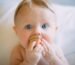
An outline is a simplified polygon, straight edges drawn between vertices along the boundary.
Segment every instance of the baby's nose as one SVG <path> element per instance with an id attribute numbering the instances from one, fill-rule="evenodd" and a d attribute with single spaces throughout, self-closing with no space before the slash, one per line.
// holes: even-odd
<path id="1" fill-rule="evenodd" d="M 33 32 L 33 33 L 37 35 L 41 35 L 42 32 L 40 28 L 38 27 L 36 27 Z"/>

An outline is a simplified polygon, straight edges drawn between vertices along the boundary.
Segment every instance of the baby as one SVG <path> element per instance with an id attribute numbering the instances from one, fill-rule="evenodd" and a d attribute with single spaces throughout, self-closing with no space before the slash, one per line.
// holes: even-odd
<path id="1" fill-rule="evenodd" d="M 62 51 L 54 42 L 54 38 L 57 30 L 56 21 L 55 14 L 54 12 L 50 7 L 47 1 L 45 0 L 25 0 L 21 2 L 16 10 L 14 18 L 14 28 L 13 26 L 15 33 L 16 31 L 16 34 L 20 40 L 19 44 L 14 48 L 12 52 L 10 61 L 10 65 L 69 65 Z"/>

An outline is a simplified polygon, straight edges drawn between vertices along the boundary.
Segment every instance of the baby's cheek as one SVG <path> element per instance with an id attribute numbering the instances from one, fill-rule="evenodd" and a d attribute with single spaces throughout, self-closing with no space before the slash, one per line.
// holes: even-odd
<path id="1" fill-rule="evenodd" d="M 46 36 L 47 40 L 48 40 L 52 43 L 54 41 L 55 35 L 55 30 L 52 30 L 48 32 Z"/>
<path id="2" fill-rule="evenodd" d="M 26 36 L 22 36 L 21 41 L 22 46 L 25 48 L 27 46 L 28 42 L 28 37 Z"/>
<path id="3" fill-rule="evenodd" d="M 54 38 L 53 34 L 49 33 L 45 34 L 44 33 L 43 37 L 47 42 L 52 43 L 53 42 L 53 38 Z"/>
<path id="4" fill-rule="evenodd" d="M 47 42 L 51 43 L 51 39 L 52 40 L 50 36 L 46 35 L 45 34 L 44 38 Z"/>

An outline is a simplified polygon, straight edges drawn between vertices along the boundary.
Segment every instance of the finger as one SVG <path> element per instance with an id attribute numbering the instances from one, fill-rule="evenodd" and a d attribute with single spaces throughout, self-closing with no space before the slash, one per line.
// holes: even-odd
<path id="1" fill-rule="evenodd" d="M 41 40 L 43 41 L 45 46 L 46 46 L 48 50 L 51 49 L 55 48 L 52 46 L 54 45 L 49 43 L 44 39 Z"/>
<path id="2" fill-rule="evenodd" d="M 42 39 L 44 43 L 43 45 L 46 46 L 47 49 L 46 52 L 52 54 L 56 54 L 55 48 L 54 48 L 52 44 L 49 44 L 46 40 Z"/>
<path id="3" fill-rule="evenodd" d="M 47 48 L 43 41 L 42 40 L 41 45 L 43 48 L 43 54 L 44 56 L 47 51 Z"/>
<path id="4" fill-rule="evenodd" d="M 48 47 L 50 46 L 50 42 L 49 44 L 45 39 L 42 39 L 42 40 L 47 47 Z"/>
<path id="5" fill-rule="evenodd" d="M 49 47 L 47 44 L 50 44 L 48 42 L 43 39 L 42 40 L 41 44 L 44 49 L 42 54 L 44 55 L 42 56 L 47 56 L 45 55 L 49 54 L 49 50 L 50 52 Z"/>
<path id="6" fill-rule="evenodd" d="M 39 44 L 35 47 L 34 52 L 41 53 L 43 50 L 42 46 Z"/>
<path id="7" fill-rule="evenodd" d="M 36 44 L 33 49 L 35 49 L 35 47 L 39 45 L 41 42 L 40 38 L 39 40 L 38 38 L 36 41 Z"/>
<path id="8" fill-rule="evenodd" d="M 46 51 L 48 51 L 49 45 L 48 46 L 49 42 L 48 44 L 47 41 L 46 42 L 43 38 L 42 41 L 42 43 L 41 43 L 45 50 Z"/>
<path id="9" fill-rule="evenodd" d="M 31 50 L 32 51 L 36 45 L 36 41 L 31 42 L 33 43 L 29 43 L 28 50 Z"/>
<path id="10" fill-rule="evenodd" d="M 37 39 L 37 45 L 41 43 L 41 40 L 39 39 Z"/>

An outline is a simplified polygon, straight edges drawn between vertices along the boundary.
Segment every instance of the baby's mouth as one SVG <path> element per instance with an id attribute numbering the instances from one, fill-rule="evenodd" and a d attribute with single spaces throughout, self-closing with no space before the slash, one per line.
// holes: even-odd
<path id="1" fill-rule="evenodd" d="M 42 36 L 40 35 L 32 35 L 29 40 L 30 43 L 34 41 L 37 41 L 42 39 Z"/>

